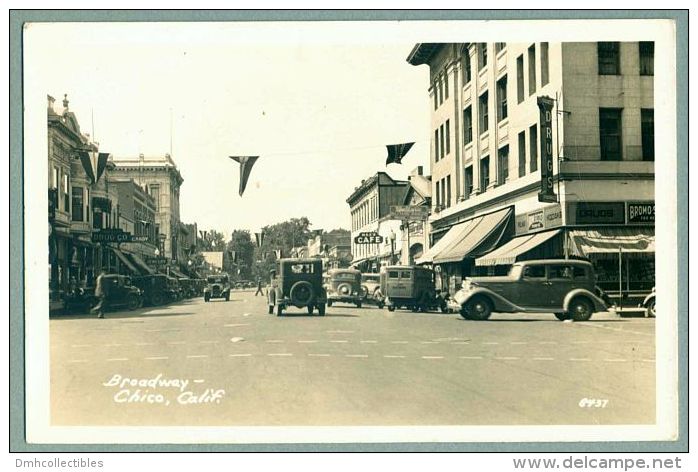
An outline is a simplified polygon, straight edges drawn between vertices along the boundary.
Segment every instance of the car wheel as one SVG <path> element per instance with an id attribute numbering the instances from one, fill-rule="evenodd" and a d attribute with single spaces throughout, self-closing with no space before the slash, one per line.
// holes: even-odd
<path id="1" fill-rule="evenodd" d="M 230 300 L 230 293 L 228 292 L 225 296 L 225 298 L 226 302 Z"/>
<path id="2" fill-rule="evenodd" d="M 393 312 L 395 311 L 395 306 L 393 305 L 389 305 L 388 307 L 388 311 Z"/>
<path id="3" fill-rule="evenodd" d="M 274 306 L 272 305 L 268 305 L 268 314 L 273 314 Z"/>
<path id="4" fill-rule="evenodd" d="M 357 308 L 362 308 L 362 302 L 357 302 L 356 305 Z"/>
<path id="5" fill-rule="evenodd" d="M 555 313 L 554 315 L 558 320 L 563 321 L 571 318 L 570 317 L 567 313 Z"/>
<path id="6" fill-rule="evenodd" d="M 312 315 L 314 311 L 314 306 L 312 305 L 308 305 L 307 307 L 307 311 L 309 315 Z"/>
<path id="7" fill-rule="evenodd" d="M 577 297 L 572 300 L 570 304 L 568 313 L 574 321 L 585 321 L 591 318 L 593 311 L 593 307 L 587 298 L 583 297 Z"/>
<path id="8" fill-rule="evenodd" d="M 131 296 L 129 299 L 127 306 L 130 311 L 132 311 L 138 308 L 140 308 L 139 307 L 141 303 L 139 298 L 135 296 Z"/>
<path id="9" fill-rule="evenodd" d="M 276 309 L 277 313 L 277 316 L 282 316 L 283 314 L 283 306 L 281 305 L 277 305 Z"/>
<path id="10" fill-rule="evenodd" d="M 655 299 L 652 299 L 648 304 L 646 308 L 646 316 L 649 316 L 654 318 L 656 316 L 655 305 Z"/>
<path id="11" fill-rule="evenodd" d="M 164 301 L 164 297 L 161 293 L 157 293 L 152 295 L 151 300 L 151 304 L 155 306 L 163 305 Z"/>
<path id="12" fill-rule="evenodd" d="M 492 305 L 490 301 L 486 298 L 482 296 L 476 296 L 467 302 L 466 307 L 467 312 L 470 319 L 481 321 L 487 320 L 491 316 L 492 310 Z"/>
<path id="13" fill-rule="evenodd" d="M 378 302 L 377 306 L 379 309 L 383 309 L 385 305 L 384 304 L 381 300 L 380 302 Z"/>

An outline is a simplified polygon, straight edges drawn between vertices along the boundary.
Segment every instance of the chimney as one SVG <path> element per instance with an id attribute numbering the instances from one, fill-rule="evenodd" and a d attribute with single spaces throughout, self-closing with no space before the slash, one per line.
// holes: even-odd
<path id="1" fill-rule="evenodd" d="M 67 98 L 67 94 L 64 94 L 63 104 L 64 112 L 64 113 L 69 111 L 69 102 Z"/>

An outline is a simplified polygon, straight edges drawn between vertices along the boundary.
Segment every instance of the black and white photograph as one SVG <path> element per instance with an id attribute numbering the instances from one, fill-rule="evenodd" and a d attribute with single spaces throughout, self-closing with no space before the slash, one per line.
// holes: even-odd
<path id="1" fill-rule="evenodd" d="M 676 141 L 676 41 L 672 20 L 591 20 L 248 22 L 29 22 L 23 27 L 26 391 L 27 442 L 33 443 L 323 443 L 671 441 L 678 432 Z"/>

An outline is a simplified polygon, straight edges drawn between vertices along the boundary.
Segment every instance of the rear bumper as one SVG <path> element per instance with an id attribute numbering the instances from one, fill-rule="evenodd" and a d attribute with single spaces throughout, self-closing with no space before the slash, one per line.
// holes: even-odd
<path id="1" fill-rule="evenodd" d="M 360 295 L 353 296 L 330 294 L 327 298 L 328 301 L 336 302 L 351 303 L 356 303 L 361 302 L 364 300 Z"/>

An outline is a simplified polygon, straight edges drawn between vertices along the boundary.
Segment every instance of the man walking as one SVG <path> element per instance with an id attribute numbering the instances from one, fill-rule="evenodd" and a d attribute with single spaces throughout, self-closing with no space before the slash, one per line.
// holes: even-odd
<path id="1" fill-rule="evenodd" d="M 92 313 L 97 312 L 97 318 L 104 318 L 104 312 L 108 303 L 108 289 L 105 285 L 104 280 L 104 276 L 106 275 L 106 271 L 103 268 L 96 280 L 95 295 L 99 300 L 97 305 L 92 309 Z"/>
<path id="2" fill-rule="evenodd" d="M 255 296 L 260 295 L 264 296 L 264 294 L 262 288 L 262 282 L 261 278 L 258 277 L 257 282 L 257 292 L 256 290 Z"/>

